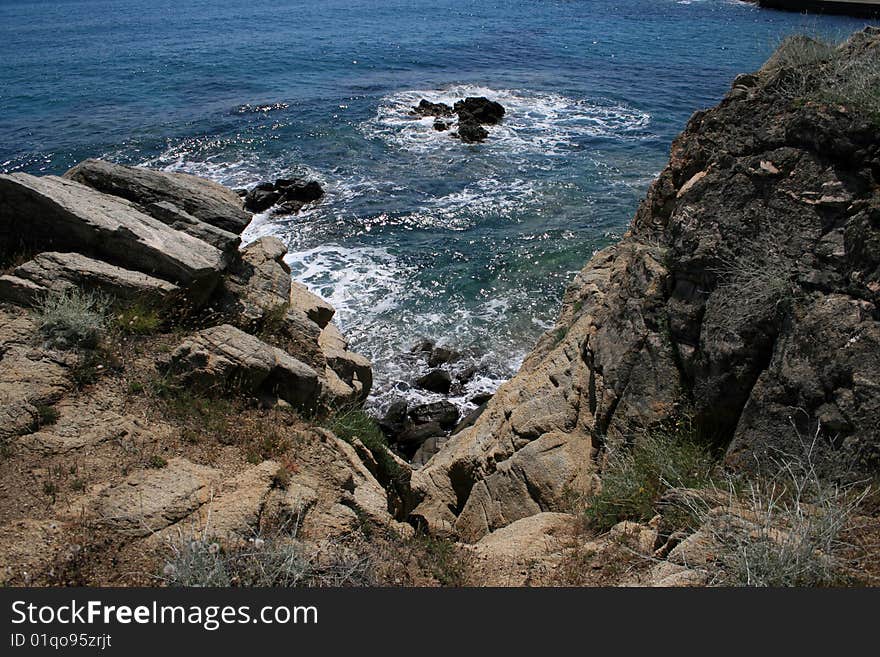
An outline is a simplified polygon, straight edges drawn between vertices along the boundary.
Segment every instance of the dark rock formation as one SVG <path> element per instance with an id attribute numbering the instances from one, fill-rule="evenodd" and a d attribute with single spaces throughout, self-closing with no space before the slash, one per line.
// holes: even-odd
<path id="1" fill-rule="evenodd" d="M 475 122 L 479 124 L 495 125 L 500 122 L 505 114 L 505 109 L 500 103 L 490 100 L 484 97 L 468 97 L 463 100 L 455 103 L 454 110 L 458 115 L 460 121 Z"/>
<path id="2" fill-rule="evenodd" d="M 293 214 L 299 211 L 305 204 L 317 201 L 324 196 L 324 190 L 318 182 L 299 179 L 277 179 L 274 183 L 268 182 L 260 183 L 244 196 L 244 207 L 252 212 L 263 212 L 274 206 L 278 206 L 277 212 Z"/>
<path id="3" fill-rule="evenodd" d="M 451 375 L 447 371 L 440 369 L 433 369 L 417 379 L 414 384 L 421 389 L 442 394 L 449 394 L 452 383 Z"/>
<path id="4" fill-rule="evenodd" d="M 505 114 L 505 110 L 501 104 L 483 97 L 468 97 L 455 103 L 454 107 L 441 103 L 433 103 L 424 99 L 412 110 L 412 114 L 419 116 L 429 116 L 440 117 L 434 123 L 434 129 L 438 131 L 446 131 L 451 127 L 451 123 L 443 119 L 454 115 L 458 115 L 458 129 L 452 136 L 459 138 L 462 142 L 469 143 L 481 142 L 489 136 L 489 132 L 482 126 L 487 125 L 494 125 L 500 122 Z"/>
<path id="5" fill-rule="evenodd" d="M 413 108 L 412 113 L 419 116 L 451 117 L 454 113 L 453 108 L 444 103 L 435 103 L 422 99 L 419 104 Z"/>

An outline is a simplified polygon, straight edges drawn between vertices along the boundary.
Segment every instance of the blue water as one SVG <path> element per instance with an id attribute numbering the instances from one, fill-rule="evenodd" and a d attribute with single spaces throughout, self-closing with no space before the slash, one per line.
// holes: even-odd
<path id="1" fill-rule="evenodd" d="M 214 0 L 0 0 L 0 170 L 59 174 L 84 157 L 98 157 L 206 175 L 236 187 L 303 172 L 322 180 L 329 194 L 320 206 L 293 217 L 257 216 L 245 237 L 276 233 L 288 242 L 294 275 L 331 300 L 355 347 L 375 360 L 377 383 L 374 404 L 381 406 L 397 394 L 420 396 L 406 387 L 414 363 L 402 353 L 418 338 L 426 335 L 471 353 L 485 368 L 460 398 L 508 377 L 540 332 L 553 323 L 565 284 L 595 250 L 621 234 L 651 180 L 665 164 L 670 143 L 694 110 L 716 104 L 736 74 L 757 68 L 785 34 L 801 31 L 839 37 L 865 25 L 861 19 L 810 17 L 759 9 L 733 0 L 508 0 L 504 1 L 428 0 Z M 490 96 L 508 107 L 508 116 L 483 145 L 462 145 L 406 113 L 421 98 L 450 101 L 474 94 Z"/>

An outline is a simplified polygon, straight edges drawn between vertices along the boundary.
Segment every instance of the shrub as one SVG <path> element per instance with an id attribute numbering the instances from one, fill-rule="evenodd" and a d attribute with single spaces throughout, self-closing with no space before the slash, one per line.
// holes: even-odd
<path id="1" fill-rule="evenodd" d="M 352 443 L 355 438 L 359 439 L 372 454 L 384 476 L 392 482 L 400 483 L 405 478 L 406 474 L 389 452 L 388 441 L 378 424 L 373 418 L 360 408 L 349 408 L 339 410 L 329 416 L 325 423 L 325 427 L 331 431 L 338 437 L 347 442 Z"/>
<path id="2" fill-rule="evenodd" d="M 163 569 L 162 579 L 172 586 L 201 587 L 220 586 L 265 587 L 331 586 L 369 586 L 375 584 L 374 565 L 371 558 L 363 555 L 361 550 L 349 548 L 342 544 L 328 543 L 319 548 L 308 548 L 292 534 L 283 530 L 275 535 L 254 537 L 241 547 L 226 549 L 206 531 L 190 537 L 179 534 L 171 544 L 171 554 Z"/>
<path id="3" fill-rule="evenodd" d="M 785 38 L 763 68 L 776 74 L 773 82 L 775 89 L 786 98 L 795 101 L 829 102 L 848 106 L 855 110 L 866 114 L 875 121 L 880 120 L 880 55 L 875 48 L 845 47 L 821 39 L 796 35 Z"/>
<path id="4" fill-rule="evenodd" d="M 599 530 L 607 530 L 622 520 L 647 521 L 656 514 L 657 503 L 664 492 L 673 487 L 702 487 L 711 483 L 715 460 L 710 450 L 698 441 L 691 419 L 685 418 L 672 425 L 656 428 L 636 437 L 632 444 L 606 448 L 605 463 L 601 473 L 601 489 L 586 499 L 586 513 L 588 521 Z"/>
<path id="5" fill-rule="evenodd" d="M 711 296 L 707 306 L 706 315 L 707 330 L 718 330 L 724 333 L 736 334 L 761 324 L 774 323 L 778 320 L 785 305 L 795 295 L 792 280 L 792 265 L 777 249 L 771 235 L 761 239 L 744 242 L 737 254 L 712 270 L 719 278 L 719 285 Z"/>
<path id="6" fill-rule="evenodd" d="M 860 489 L 859 485 L 841 485 L 823 478 L 817 472 L 813 462 L 816 441 L 812 440 L 802 454 L 785 457 L 777 461 L 777 475 L 752 480 L 739 486 L 728 483 L 729 506 L 738 512 L 704 524 L 720 548 L 717 558 L 720 567 L 716 582 L 723 585 L 770 587 L 807 586 L 835 586 L 852 583 L 856 578 L 848 558 L 854 548 L 843 539 L 870 488 Z"/>
<path id="7" fill-rule="evenodd" d="M 41 299 L 36 309 L 36 315 L 38 326 L 48 345 L 54 348 L 67 349 L 85 348 L 93 349 L 97 346 L 106 327 L 108 303 L 103 296 L 72 287 L 59 292 L 50 292 Z"/>
<path id="8" fill-rule="evenodd" d="M 54 424 L 58 421 L 59 413 L 53 406 L 41 404 L 36 406 L 38 415 L 37 419 L 37 423 L 39 427 L 49 426 Z"/>
<path id="9" fill-rule="evenodd" d="M 137 300 L 132 304 L 115 311 L 113 319 L 113 325 L 119 332 L 130 335 L 149 335 L 154 334 L 160 329 L 162 322 L 158 309 L 151 305 Z"/>

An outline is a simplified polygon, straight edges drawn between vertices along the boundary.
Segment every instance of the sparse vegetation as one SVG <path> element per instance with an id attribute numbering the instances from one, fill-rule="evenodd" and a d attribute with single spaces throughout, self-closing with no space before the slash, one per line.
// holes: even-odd
<path id="1" fill-rule="evenodd" d="M 38 416 L 37 419 L 37 423 L 38 427 L 42 427 L 54 425 L 58 421 L 59 413 L 52 405 L 41 404 L 36 406 Z"/>
<path id="2" fill-rule="evenodd" d="M 776 244 L 769 238 L 743 244 L 738 253 L 713 271 L 719 278 L 719 284 L 709 299 L 706 312 L 707 330 L 717 330 L 734 335 L 764 324 L 772 324 L 778 321 L 787 303 L 793 298 L 792 267 L 787 258 L 777 250 Z"/>
<path id="3" fill-rule="evenodd" d="M 62 349 L 75 349 L 79 348 L 92 349 L 96 348 L 107 325 L 107 312 L 109 305 L 105 298 L 97 294 L 74 287 L 69 287 L 60 292 L 50 292 L 41 300 L 36 309 L 36 319 L 41 333 L 50 347 Z"/>
<path id="4" fill-rule="evenodd" d="M 148 461 L 147 466 L 154 469 L 160 469 L 166 467 L 168 463 L 166 459 L 159 455 L 152 455 Z"/>
<path id="5" fill-rule="evenodd" d="M 136 301 L 130 305 L 121 308 L 114 312 L 112 323 L 114 328 L 121 333 L 131 335 L 151 335 L 157 333 L 162 325 L 162 320 L 158 309 L 151 305 L 140 301 Z"/>
<path id="6" fill-rule="evenodd" d="M 256 536 L 239 548 L 227 548 L 205 531 L 190 537 L 180 535 L 170 544 L 171 554 L 164 567 L 161 578 L 170 586 L 203 587 L 226 586 L 257 587 L 288 587 L 307 586 L 320 587 L 369 586 L 375 583 L 374 566 L 370 558 L 357 549 L 340 543 L 331 543 L 319 548 L 309 546 L 297 539 L 294 531 L 285 528 L 269 536 Z"/>
<path id="7" fill-rule="evenodd" d="M 715 462 L 710 449 L 699 441 L 691 419 L 684 417 L 672 425 L 658 427 L 635 437 L 630 445 L 608 447 L 601 475 L 602 481 L 601 490 L 586 499 L 586 516 L 591 525 L 600 530 L 606 530 L 622 520 L 648 521 L 657 511 L 657 503 L 664 492 L 673 487 L 703 487 L 711 482 Z"/>
<path id="8" fill-rule="evenodd" d="M 723 585 L 772 587 L 805 586 L 836 586 L 854 583 L 859 579 L 850 564 L 851 546 L 844 539 L 870 489 L 859 485 L 841 485 L 823 478 L 816 470 L 813 459 L 817 443 L 817 434 L 804 447 L 802 454 L 788 455 L 777 461 L 777 474 L 734 484 L 729 481 L 727 487 L 728 507 L 736 513 L 716 514 L 703 504 L 704 527 L 720 547 L 717 557 L 720 568 L 715 582 Z"/>
<path id="9" fill-rule="evenodd" d="M 347 409 L 341 409 L 329 416 L 323 425 L 338 437 L 350 443 L 357 437 L 372 454 L 383 473 L 393 482 L 400 482 L 405 474 L 399 465 L 390 454 L 387 439 L 375 420 L 362 409 L 356 407 Z"/>
<path id="10" fill-rule="evenodd" d="M 868 116 L 876 122 L 880 119 L 880 55 L 875 48 L 843 49 L 841 45 L 818 38 L 796 35 L 784 40 L 764 68 L 776 74 L 775 87 L 782 95 L 794 101 L 832 103 L 847 106 Z"/>

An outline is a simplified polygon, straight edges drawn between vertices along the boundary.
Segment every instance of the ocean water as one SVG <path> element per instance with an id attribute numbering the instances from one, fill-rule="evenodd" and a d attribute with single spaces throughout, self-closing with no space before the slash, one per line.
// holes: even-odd
<path id="1" fill-rule="evenodd" d="M 810 17 L 761 9 L 733 0 L 271 0 L 150 0 L 0 0 L 0 172 L 60 173 L 87 156 L 204 175 L 238 188 L 280 176 L 307 175 L 322 181 L 328 194 L 322 203 L 295 216 L 258 215 L 244 236 L 278 235 L 288 243 L 293 275 L 337 306 L 337 319 L 357 350 L 374 359 L 377 385 L 370 403 L 379 410 L 397 396 L 431 400 L 408 384 L 423 364 L 406 352 L 419 338 L 428 337 L 467 353 L 457 369 L 479 363 L 481 372 L 456 396 L 459 403 L 511 376 L 539 334 L 553 323 L 565 285 L 594 252 L 621 234 L 653 177 L 665 164 L 670 143 L 693 111 L 716 104 L 736 74 L 757 68 L 786 34 L 804 31 L 838 38 L 862 27 L 866 21 L 839 17 Z M 482 145 L 463 145 L 407 113 L 421 98 L 450 102 L 469 95 L 484 95 L 503 103 L 509 114 Z"/>

